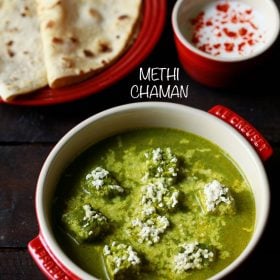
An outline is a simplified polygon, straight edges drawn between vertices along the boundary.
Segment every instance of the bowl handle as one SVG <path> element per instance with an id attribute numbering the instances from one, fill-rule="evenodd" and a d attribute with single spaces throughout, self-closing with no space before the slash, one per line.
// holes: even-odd
<path id="1" fill-rule="evenodd" d="M 244 136 L 256 150 L 262 160 L 265 161 L 270 158 L 273 153 L 273 149 L 267 141 L 257 129 L 256 129 L 248 122 L 243 118 L 231 110 L 226 107 L 222 105 L 216 105 L 208 111 L 208 112 L 221 119 L 232 126 Z"/>
<path id="2" fill-rule="evenodd" d="M 45 275 L 48 279 L 65 280 L 80 280 L 77 277 L 63 267 L 63 265 L 56 260 L 47 250 L 47 248 L 43 239 L 39 234 L 38 236 L 28 243 L 28 248 L 29 252 L 39 268 Z"/>

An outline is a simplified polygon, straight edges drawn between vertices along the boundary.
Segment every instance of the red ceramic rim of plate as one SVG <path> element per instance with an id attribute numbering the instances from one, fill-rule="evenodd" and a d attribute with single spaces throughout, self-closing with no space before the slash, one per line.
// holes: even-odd
<path id="1" fill-rule="evenodd" d="M 20 96 L 12 100 L 4 103 L 17 105 L 38 106 L 57 104 L 68 102 L 87 97 L 101 91 L 119 81 L 137 67 L 151 52 L 158 41 L 162 32 L 164 26 L 166 14 L 166 0 L 144 0 L 142 25 L 139 33 L 133 45 L 129 49 L 118 61 L 98 75 L 80 83 L 61 89 L 53 89 L 46 87 L 31 94 Z M 0 104 L 5 102 L 0 97 Z"/>

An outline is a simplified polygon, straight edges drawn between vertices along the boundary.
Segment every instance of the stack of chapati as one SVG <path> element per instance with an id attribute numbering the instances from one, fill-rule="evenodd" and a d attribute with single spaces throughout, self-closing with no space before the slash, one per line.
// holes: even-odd
<path id="1" fill-rule="evenodd" d="M 18 95 L 28 93 L 47 85 L 53 88 L 62 87 L 85 79 L 101 71 L 116 60 L 125 51 L 131 40 L 137 23 L 140 17 L 141 0 L 19 0 L 0 0 L 0 95 L 5 101 Z"/>

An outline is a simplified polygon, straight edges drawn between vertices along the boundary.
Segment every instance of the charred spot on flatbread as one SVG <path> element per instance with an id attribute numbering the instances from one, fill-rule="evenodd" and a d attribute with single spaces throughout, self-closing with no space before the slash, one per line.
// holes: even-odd
<path id="1" fill-rule="evenodd" d="M 112 48 L 109 43 L 110 42 L 104 41 L 100 41 L 99 44 L 99 50 L 101 53 L 112 52 Z"/>
<path id="2" fill-rule="evenodd" d="M 46 25 L 46 28 L 53 28 L 55 25 L 55 21 L 53 20 L 49 20 Z"/>
<path id="3" fill-rule="evenodd" d="M 12 46 L 14 42 L 13 40 L 9 40 L 6 44 L 8 47 Z"/>
<path id="4" fill-rule="evenodd" d="M 93 8 L 90 8 L 89 11 L 90 15 L 95 19 L 98 21 L 101 21 L 102 20 L 102 16 L 100 12 L 97 10 Z"/>
<path id="5" fill-rule="evenodd" d="M 84 50 L 83 51 L 83 52 L 86 58 L 87 57 L 92 58 L 96 55 L 90 50 L 86 50 L 88 49 Z"/>
<path id="6" fill-rule="evenodd" d="M 72 58 L 68 57 L 62 57 L 62 62 L 64 67 L 67 68 L 74 68 L 75 66 L 75 62 Z"/>
<path id="7" fill-rule="evenodd" d="M 8 52 L 9 57 L 14 57 L 15 55 L 15 54 L 11 49 L 7 49 L 7 54 Z"/>
<path id="8" fill-rule="evenodd" d="M 70 38 L 69 38 L 72 43 L 77 44 L 79 43 L 79 39 L 76 37 L 71 36 Z"/>
<path id="9" fill-rule="evenodd" d="M 124 20 L 129 18 L 129 16 L 127 15 L 121 15 L 117 18 L 120 20 Z"/>
<path id="10" fill-rule="evenodd" d="M 57 44 L 63 44 L 64 42 L 65 41 L 61 38 L 55 37 L 52 39 L 52 43 Z"/>

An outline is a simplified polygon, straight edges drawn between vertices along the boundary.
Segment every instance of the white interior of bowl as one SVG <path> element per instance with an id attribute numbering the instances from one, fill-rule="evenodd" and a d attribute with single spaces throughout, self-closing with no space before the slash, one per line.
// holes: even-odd
<path id="1" fill-rule="evenodd" d="M 83 151 L 93 144 L 109 136 L 131 129 L 142 127 L 163 127 L 174 128 L 194 133 L 203 137 L 217 144 L 231 156 L 246 176 L 252 188 L 254 194 L 256 205 L 256 224 L 253 238 L 243 252 L 232 264 L 211 279 L 219 279 L 227 274 L 235 268 L 251 251 L 259 239 L 264 228 L 268 213 L 269 207 L 269 188 L 267 178 L 261 162 L 256 153 L 247 141 L 231 127 L 215 117 L 205 112 L 185 106 L 170 103 L 156 102 L 143 102 L 141 103 L 130 104 L 110 109 L 98 114 L 88 119 L 77 126 L 62 138 L 52 151 L 46 161 L 40 174 L 37 187 L 36 200 L 37 215 L 41 233 L 43 237 L 50 249 L 59 261 L 68 269 L 83 279 L 95 279 L 72 262 L 61 250 L 54 237 L 51 228 L 50 214 L 53 196 L 60 175 L 67 165 Z"/>
<path id="2" fill-rule="evenodd" d="M 175 5 L 173 10 L 172 17 L 172 23 L 174 31 L 176 35 L 179 39 L 185 46 L 185 47 L 198 54 L 202 56 L 213 60 L 230 62 L 246 60 L 254 57 L 264 52 L 273 44 L 277 37 L 280 29 L 279 12 L 273 0 L 235 0 L 249 5 L 254 9 L 258 11 L 263 15 L 266 33 L 266 44 L 259 50 L 255 52 L 250 55 L 246 55 L 235 58 L 214 56 L 206 53 L 202 51 L 197 48 L 191 43 L 192 31 L 191 19 L 195 18 L 198 13 L 203 10 L 203 7 L 207 4 L 211 2 L 215 2 L 215 0 L 178 0 Z"/>

